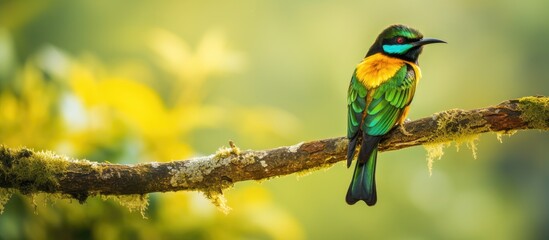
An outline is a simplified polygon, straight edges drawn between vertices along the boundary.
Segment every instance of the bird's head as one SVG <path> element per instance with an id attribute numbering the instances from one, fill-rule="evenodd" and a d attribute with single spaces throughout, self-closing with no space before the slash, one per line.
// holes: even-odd
<path id="1" fill-rule="evenodd" d="M 412 28 L 402 25 L 392 25 L 382 31 L 368 52 L 366 56 L 369 56 L 378 53 L 382 53 L 394 57 L 399 58 L 416 63 L 424 45 L 434 43 L 445 43 L 444 41 L 431 38 L 423 38 L 423 35 L 418 31 Z"/>

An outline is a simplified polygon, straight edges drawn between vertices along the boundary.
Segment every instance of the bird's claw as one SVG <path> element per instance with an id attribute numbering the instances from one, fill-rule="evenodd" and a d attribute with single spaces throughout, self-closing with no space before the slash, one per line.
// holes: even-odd
<path id="1" fill-rule="evenodd" d="M 405 129 L 404 124 L 400 123 L 402 124 L 399 124 L 399 129 L 401 133 L 402 133 L 406 136 L 410 136 L 414 135 L 410 133 Z M 410 122 L 411 120 L 409 119 L 407 119 L 403 122 L 407 123 L 405 122 Z"/>

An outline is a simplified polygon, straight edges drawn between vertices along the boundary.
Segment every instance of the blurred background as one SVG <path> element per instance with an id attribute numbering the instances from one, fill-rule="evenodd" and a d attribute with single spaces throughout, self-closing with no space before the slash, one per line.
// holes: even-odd
<path id="1" fill-rule="evenodd" d="M 450 44 L 427 46 L 420 60 L 423 72 L 409 118 L 416 119 L 451 108 L 477 108 L 528 95 L 549 95 L 547 72 L 549 65 L 549 2 L 543 0 L 505 1 L 332 1 L 249 0 L 237 1 L 77 1 L 69 0 L 15 1 L 0 0 L 0 143 L 10 147 L 25 146 L 39 150 L 48 149 L 77 158 L 122 163 L 176 160 L 211 154 L 232 139 L 241 149 L 265 149 L 311 140 L 342 136 L 346 133 L 346 93 L 351 74 L 379 32 L 390 24 L 401 23 L 416 27 L 426 36 L 444 39 Z M 549 239 L 549 156 L 546 152 L 549 141 L 547 133 L 529 130 L 498 141 L 495 134 L 483 134 L 479 140 L 476 161 L 465 145 L 457 153 L 452 145 L 441 160 L 435 161 L 433 175 L 429 177 L 424 148 L 418 147 L 380 154 L 377 170 L 378 204 L 373 208 L 362 203 L 349 207 L 343 199 L 353 172 L 341 164 L 300 177 L 292 175 L 261 182 L 239 182 L 225 194 L 232 210 L 228 216 L 219 211 L 201 194 L 187 192 L 151 194 L 146 219 L 114 202 L 91 198 L 83 205 L 67 200 L 53 201 L 39 195 L 29 198 L 15 194 L 7 203 L 0 219 L 0 239 L 361 239 Z"/>

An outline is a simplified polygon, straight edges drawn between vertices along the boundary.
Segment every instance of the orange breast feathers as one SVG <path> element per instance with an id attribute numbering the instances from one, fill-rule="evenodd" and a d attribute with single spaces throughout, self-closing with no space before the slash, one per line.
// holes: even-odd
<path id="1" fill-rule="evenodd" d="M 400 68 L 406 64 L 408 64 L 413 67 L 416 75 L 416 82 L 421 78 L 421 73 L 419 67 L 415 64 L 411 62 L 377 53 L 366 58 L 362 62 L 357 65 L 356 73 L 357 77 L 361 82 L 367 89 L 371 89 L 376 88 L 380 85 L 388 80 L 393 77 Z"/>

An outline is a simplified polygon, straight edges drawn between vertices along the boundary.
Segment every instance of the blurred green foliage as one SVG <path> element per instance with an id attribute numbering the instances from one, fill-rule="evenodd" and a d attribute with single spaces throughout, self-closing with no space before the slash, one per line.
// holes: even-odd
<path id="1" fill-rule="evenodd" d="M 418 28 L 427 36 L 446 40 L 450 44 L 427 48 L 421 59 L 423 78 L 417 90 L 410 117 L 414 119 L 450 108 L 475 108 L 526 95 L 549 95 L 549 83 L 545 71 L 549 64 L 549 14 L 549 2 L 540 0 L 512 1 L 353 1 L 171 1 L 3 1 L 0 6 L 0 144 L 47 149 L 90 160 L 129 163 L 180 159 L 211 153 L 231 139 L 244 149 L 264 149 L 303 141 L 345 135 L 345 93 L 351 73 L 379 32 L 389 24 L 402 23 Z M 8 202 L 0 220 L 0 239 L 57 239 L 61 238 L 98 239 L 370 239 L 548 239 L 549 191 L 545 185 L 549 180 L 548 138 L 545 133 L 524 132 L 498 142 L 493 134 L 481 136 L 478 146 L 478 160 L 473 160 L 470 151 L 447 149 L 443 159 L 435 162 L 432 177 L 428 174 L 424 149 L 416 148 L 381 154 L 378 169 L 379 202 L 375 207 L 347 206 L 343 199 L 352 173 L 341 164 L 296 180 L 294 176 L 273 179 L 260 184 L 252 182 L 240 183 L 226 193 L 228 203 L 233 209 L 229 216 L 219 212 L 199 193 L 152 194 L 146 220 L 113 202 L 91 199 L 82 205 L 64 200 L 52 200 L 40 195 L 27 198 L 16 195 Z"/>

